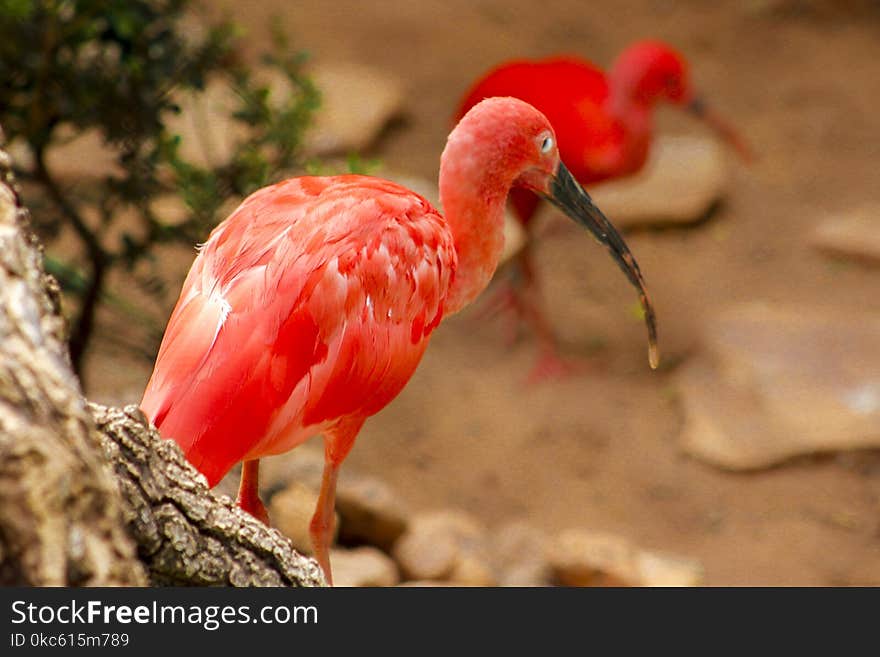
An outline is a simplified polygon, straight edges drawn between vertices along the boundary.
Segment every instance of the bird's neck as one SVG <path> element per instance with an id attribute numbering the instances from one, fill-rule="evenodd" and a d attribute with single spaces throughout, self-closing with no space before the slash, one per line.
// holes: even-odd
<path id="1" fill-rule="evenodd" d="M 478 135 L 453 133 L 450 137 L 441 159 L 439 183 L 440 198 L 446 220 L 452 232 L 458 260 L 458 266 L 444 305 L 445 315 L 457 312 L 474 300 L 488 285 L 498 265 L 504 244 L 504 206 L 513 181 L 510 174 L 505 175 L 504 168 L 482 149 L 477 147 Z"/>
<path id="2" fill-rule="evenodd" d="M 609 114 L 622 126 L 622 137 L 625 143 L 623 149 L 626 162 L 624 166 L 626 170 L 619 173 L 629 173 L 641 167 L 647 157 L 653 124 L 653 113 L 655 108 L 656 100 L 643 98 L 638 92 L 633 89 L 626 78 L 611 78 L 610 93 L 607 101 Z"/>
<path id="3" fill-rule="evenodd" d="M 627 71 L 620 71 L 614 68 L 609 75 L 609 86 L 608 107 L 612 115 L 627 124 L 634 123 L 634 127 L 650 126 L 651 116 L 658 99 L 645 94 L 641 90 L 637 79 Z"/>

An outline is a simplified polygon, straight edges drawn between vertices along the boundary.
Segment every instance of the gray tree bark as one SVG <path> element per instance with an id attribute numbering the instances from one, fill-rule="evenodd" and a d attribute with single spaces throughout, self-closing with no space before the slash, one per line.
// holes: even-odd
<path id="1" fill-rule="evenodd" d="M 40 246 L 30 230 L 27 212 L 21 207 L 7 154 L 0 150 L 0 585 L 70 586 L 215 585 L 319 586 L 325 583 L 316 562 L 297 553 L 286 538 L 240 510 L 230 499 L 212 494 L 202 476 L 186 460 L 174 442 L 163 440 L 134 405 L 121 410 L 87 403 L 70 365 L 57 283 L 43 271 Z"/>

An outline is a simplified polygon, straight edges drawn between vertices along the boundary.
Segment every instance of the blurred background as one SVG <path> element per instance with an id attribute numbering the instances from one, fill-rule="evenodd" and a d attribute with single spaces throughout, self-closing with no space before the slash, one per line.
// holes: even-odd
<path id="1" fill-rule="evenodd" d="M 531 335 L 508 344 L 501 323 L 472 309 L 443 322 L 411 383 L 389 407 L 368 421 L 342 471 L 377 478 L 413 515 L 439 509 L 463 512 L 490 534 L 516 523 L 548 541 L 578 543 L 577 531 L 627 544 L 637 551 L 673 556 L 688 582 L 716 585 L 880 585 L 880 317 L 876 293 L 880 280 L 880 197 L 877 164 L 880 153 L 880 4 L 866 0 L 634 1 L 442 1 L 309 2 L 201 0 L 185 15 L 186 37 L 196 39 L 217 19 L 235 22 L 239 64 L 258 67 L 278 26 L 288 39 L 283 52 L 309 54 L 284 70 L 311 79 L 323 97 L 312 118 L 323 132 L 305 143 L 305 154 L 276 164 L 276 172 L 363 170 L 433 184 L 457 103 L 475 78 L 504 59 L 576 53 L 604 67 L 628 44 L 643 37 L 667 40 L 688 58 L 694 83 L 748 140 L 757 158 L 747 166 L 721 147 L 702 125 L 667 106 L 658 108 L 655 132 L 663 138 L 699 138 L 708 150 L 673 164 L 684 178 L 647 177 L 610 190 L 587 189 L 623 232 L 643 271 L 657 310 L 663 366 L 651 372 L 635 293 L 606 254 L 555 213 L 545 208 L 536 255 L 546 294 L 547 312 L 566 353 L 585 359 L 585 370 L 567 378 L 526 385 L 537 349 Z M 189 240 L 160 239 L 135 266 L 112 268 L 81 365 L 86 394 L 92 400 L 114 404 L 137 403 L 150 373 L 157 342 L 190 263 L 199 223 Z M 33 212 L 61 272 L 87 271 L 88 256 L 70 227 L 51 224 L 56 208 L 28 169 L 28 149 L 12 147 Z M 89 181 L 106 176 L 107 147 L 98 138 L 64 145 L 51 161 L 65 190 L 89 189 Z M 208 109 L 196 125 L 223 133 L 227 128 Z M 235 203 L 233 192 L 213 209 L 222 218 Z M 362 123 L 361 131 L 335 143 L 337 133 Z M 82 293 L 67 297 L 72 317 L 82 302 Z M 168 199 L 155 213 L 180 213 Z M 0 123 L 15 138 L 0 107 Z"/>

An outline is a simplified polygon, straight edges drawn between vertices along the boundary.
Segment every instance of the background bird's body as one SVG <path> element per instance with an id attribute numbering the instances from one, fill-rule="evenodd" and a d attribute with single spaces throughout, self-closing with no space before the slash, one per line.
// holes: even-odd
<path id="1" fill-rule="evenodd" d="M 650 148 L 654 99 L 636 103 L 632 94 L 592 62 L 573 55 L 534 60 L 513 60 L 500 64 L 481 77 L 465 95 L 458 108 L 456 118 L 460 118 L 471 107 L 488 96 L 512 96 L 528 102 L 541 110 L 552 124 L 559 138 L 560 157 L 578 181 L 586 185 L 635 173 L 645 164 Z M 518 219 L 528 230 L 539 204 L 538 197 L 524 190 L 512 190 L 511 201 Z"/>
<path id="2" fill-rule="evenodd" d="M 511 96 L 532 104 L 546 116 L 557 134 L 560 157 L 580 184 L 589 185 L 634 174 L 643 167 L 648 157 L 653 136 L 653 116 L 658 102 L 667 102 L 686 108 L 707 122 L 745 156 L 748 150 L 738 136 L 695 95 L 690 82 L 687 63 L 681 54 L 662 42 L 647 40 L 634 43 L 624 50 L 606 72 L 589 61 L 574 55 L 558 56 L 537 60 L 514 60 L 501 63 L 480 77 L 465 94 L 456 111 L 456 118 L 463 116 L 473 105 L 490 96 Z M 529 325 L 539 340 L 540 356 L 530 376 L 531 380 L 554 377 L 580 368 L 560 356 L 555 333 L 545 316 L 542 297 L 533 259 L 534 221 L 540 201 L 539 197 L 525 189 L 513 189 L 509 197 L 516 217 L 526 229 L 525 244 L 513 262 L 517 270 L 513 283 L 501 289 L 494 306 L 513 310 L 517 320 Z"/>
<path id="3" fill-rule="evenodd" d="M 392 400 L 411 376 L 443 312 L 443 302 L 457 262 L 446 222 L 423 199 L 391 182 L 360 176 L 342 176 L 334 178 L 296 178 L 262 190 L 249 197 L 208 239 L 194 263 L 168 325 L 142 408 L 167 437 L 175 438 L 191 461 L 214 485 L 236 462 L 281 453 L 338 423 L 361 423 Z M 349 445 L 335 446 L 346 453 Z"/>
<path id="4" fill-rule="evenodd" d="M 483 98 L 494 96 L 513 96 L 539 107 L 554 127 L 559 137 L 560 157 L 578 181 L 584 184 L 593 183 L 635 172 L 643 165 L 648 154 L 651 126 L 650 107 L 641 107 L 613 101 L 611 85 L 606 73 L 589 61 L 573 56 L 559 56 L 540 60 L 513 60 L 492 69 L 475 84 L 460 103 L 458 117 Z M 520 212 L 520 218 L 526 223 L 532 218 Z"/>

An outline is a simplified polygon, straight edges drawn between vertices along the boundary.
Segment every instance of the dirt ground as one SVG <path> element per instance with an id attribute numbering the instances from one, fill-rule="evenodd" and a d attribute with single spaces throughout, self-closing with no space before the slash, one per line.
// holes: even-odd
<path id="1" fill-rule="evenodd" d="M 434 178 L 454 103 L 473 77 L 504 58 L 577 52 L 605 64 L 629 41 L 648 36 L 669 40 L 690 57 L 698 86 L 751 140 L 760 157 L 752 167 L 733 166 L 734 185 L 725 203 L 707 222 L 690 229 L 628 233 L 627 239 L 652 289 L 667 367 L 653 373 L 647 366 L 644 327 L 630 314 L 635 295 L 610 259 L 571 226 L 543 240 L 538 251 L 551 317 L 571 353 L 592 354 L 589 370 L 577 377 L 528 388 L 523 382 L 534 358 L 534 341 L 524 338 L 511 349 L 501 340 L 500 326 L 464 312 L 440 327 L 417 374 L 399 398 L 366 425 L 346 465 L 387 480 L 412 508 L 463 507 L 491 525 L 522 518 L 550 532 L 576 526 L 619 533 L 646 548 L 698 558 L 711 585 L 880 585 L 880 455 L 870 452 L 815 456 L 749 474 L 727 473 L 683 455 L 676 442 L 683 421 L 672 382 L 676 364 L 699 349 L 700 326 L 728 303 L 756 299 L 837 310 L 877 311 L 878 269 L 834 264 L 808 246 L 804 235 L 819 221 L 878 198 L 877 163 L 880 158 L 880 11 L 873 3 L 766 0 L 712 2 L 657 0 L 615 2 L 482 0 L 246 3 L 216 0 L 259 39 L 271 15 L 282 15 L 294 44 L 329 62 L 359 61 L 398 75 L 409 91 L 404 120 L 386 132 L 372 153 L 392 168 Z M 137 402 L 150 367 L 100 343 L 87 366 L 88 393 L 98 400 Z M 658 117 L 659 129 L 671 133 L 697 132 L 703 128 L 665 108 Z M 174 263 L 188 262 L 190 254 L 178 254 Z"/>

